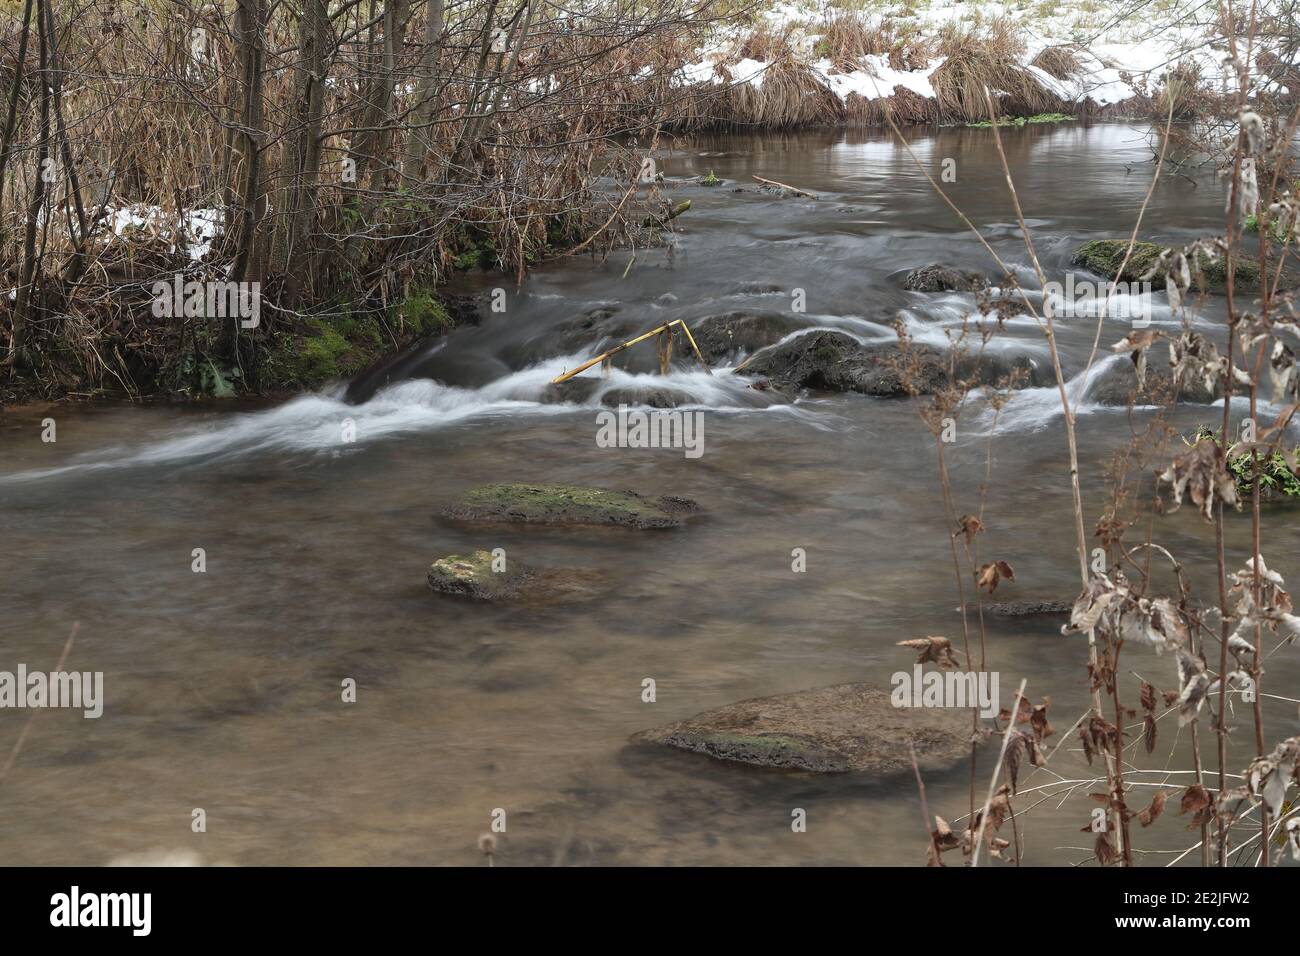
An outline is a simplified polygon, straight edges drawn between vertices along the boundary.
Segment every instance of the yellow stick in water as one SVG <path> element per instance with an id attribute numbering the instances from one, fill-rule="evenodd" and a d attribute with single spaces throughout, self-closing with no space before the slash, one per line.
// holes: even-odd
<path id="1" fill-rule="evenodd" d="M 692 347 L 694 353 L 708 373 L 713 374 L 688 328 L 681 319 L 668 322 L 617 346 L 588 361 L 571 371 L 564 373 L 552 380 L 551 384 L 560 384 L 576 376 L 586 370 L 605 361 L 620 352 L 640 342 L 659 334 L 671 335 L 671 327 L 675 325 L 681 327 Z"/>

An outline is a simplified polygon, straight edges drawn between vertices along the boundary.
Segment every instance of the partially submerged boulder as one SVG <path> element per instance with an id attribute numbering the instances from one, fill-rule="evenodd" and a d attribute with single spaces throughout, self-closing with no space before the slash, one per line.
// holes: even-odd
<path id="1" fill-rule="evenodd" d="M 610 389 L 601 396 L 601 404 L 607 407 L 616 408 L 621 405 L 632 406 L 647 406 L 652 408 L 667 409 L 694 403 L 694 399 L 687 393 L 663 387 L 623 387 Z"/>
<path id="2" fill-rule="evenodd" d="M 1222 387 L 1216 383 L 1213 389 L 1206 387 L 1203 381 L 1184 381 L 1176 388 L 1171 370 L 1154 362 L 1147 366 L 1143 383 L 1139 385 L 1135 364 L 1130 361 L 1117 361 L 1110 364 L 1089 387 L 1085 397 L 1089 401 L 1104 406 L 1125 407 L 1129 405 L 1167 405 L 1174 401 L 1195 404 L 1210 404 L 1222 396 Z"/>
<path id="3" fill-rule="evenodd" d="M 616 408 L 621 405 L 669 409 L 694 403 L 695 399 L 687 393 L 669 388 L 652 386 L 632 387 L 612 387 L 602 393 L 599 400 L 604 407 Z M 602 385 L 606 384 L 599 376 L 587 375 L 572 378 L 561 383 L 550 383 L 541 392 L 540 401 L 545 404 L 586 404 L 590 402 Z"/>
<path id="4" fill-rule="evenodd" d="M 1129 239 L 1100 239 L 1085 243 L 1077 249 L 1071 260 L 1072 265 L 1080 266 L 1109 280 L 1114 280 L 1128 250 Z M 1260 275 L 1257 245 L 1252 241 L 1247 241 L 1239 248 L 1233 264 L 1234 291 L 1249 294 L 1260 292 Z M 1165 246 L 1145 241 L 1135 243 L 1123 272 L 1118 275 L 1118 281 L 1130 283 L 1143 281 L 1147 273 L 1151 272 Z M 1226 292 L 1227 269 L 1225 258 L 1219 257 L 1214 261 L 1200 261 L 1200 275 L 1203 279 L 1205 292 L 1219 293 Z M 1300 276 L 1288 261 L 1283 268 L 1279 288 L 1290 289 L 1300 283 Z M 1160 267 L 1150 278 L 1153 289 L 1164 290 L 1166 270 Z M 1274 253 L 1269 260 L 1270 276 L 1276 272 L 1278 259 Z M 1202 279 L 1198 278 L 1193 265 L 1193 291 L 1200 289 Z"/>
<path id="5" fill-rule="evenodd" d="M 1129 244 L 1127 240 L 1108 240 L 1092 240 L 1079 247 L 1072 257 L 1071 264 L 1080 266 L 1107 279 L 1115 279 L 1117 270 L 1124 259 Z M 1159 257 L 1163 247 L 1151 242 L 1136 242 L 1133 247 L 1132 253 L 1124 270 L 1118 277 L 1119 282 L 1137 282 L 1148 272 Z M 1163 271 L 1159 276 L 1159 283 L 1163 287 Z"/>
<path id="6" fill-rule="evenodd" d="M 909 740 L 914 747 L 918 763 L 924 770 L 946 767 L 970 753 L 972 724 L 968 710 L 894 707 L 889 694 L 870 684 L 849 683 L 782 695 L 744 700 L 632 736 L 633 743 L 664 745 L 724 760 L 758 766 L 828 773 L 861 772 L 887 774 L 910 769 Z"/>
<path id="7" fill-rule="evenodd" d="M 444 517 L 461 520 L 559 525 L 606 525 L 645 529 L 673 528 L 682 525 L 686 516 L 698 510 L 698 506 L 693 500 L 672 496 L 651 498 L 630 492 L 557 484 L 532 484 L 517 483 L 488 485 L 468 491 L 456 502 L 444 509 Z"/>
<path id="8" fill-rule="evenodd" d="M 743 367 L 744 373 L 768 378 L 777 385 L 841 392 L 855 392 L 878 397 L 897 397 L 913 394 L 930 394 L 950 384 L 948 355 L 927 346 L 914 345 L 905 352 L 894 342 L 864 345 L 844 332 L 816 331 L 797 337 L 763 353 Z M 1045 372 L 1027 355 L 990 353 L 962 357 L 957 364 L 957 378 L 979 385 L 1006 385 L 1014 388 L 1045 383 Z"/>
<path id="9" fill-rule="evenodd" d="M 950 291 L 978 291 L 989 287 L 989 282 L 986 276 L 977 272 L 961 270 L 935 263 L 908 272 L 902 282 L 903 288 L 910 291 L 930 293 Z"/>
<path id="10" fill-rule="evenodd" d="M 507 561 L 502 571 L 493 571 L 493 553 L 480 550 L 468 555 L 450 555 L 433 562 L 428 572 L 427 579 L 429 587 L 436 592 L 490 601 L 514 598 L 534 574 L 534 570 L 517 561 Z"/>
<path id="11" fill-rule="evenodd" d="M 559 383 L 548 383 L 542 391 L 539 400 L 544 404 L 585 404 L 591 399 L 601 384 L 600 377 L 580 375 Z"/>
<path id="12" fill-rule="evenodd" d="M 703 355 L 711 363 L 733 358 L 743 354 L 750 354 L 776 343 L 803 324 L 788 315 L 777 312 L 734 311 L 701 318 L 692 325 L 692 334 Z"/>

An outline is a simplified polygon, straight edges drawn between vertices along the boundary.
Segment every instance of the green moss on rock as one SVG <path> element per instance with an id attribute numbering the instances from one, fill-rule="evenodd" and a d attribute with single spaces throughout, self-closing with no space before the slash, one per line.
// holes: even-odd
<path id="1" fill-rule="evenodd" d="M 668 496 L 651 499 L 634 493 L 560 484 L 506 484 L 489 485 L 471 490 L 444 511 L 444 515 L 454 519 L 549 524 L 590 524 L 623 526 L 641 529 L 670 528 L 682 524 L 683 516 L 697 509 L 694 501 Z"/>
<path id="2" fill-rule="evenodd" d="M 1093 240 L 1078 248 L 1071 262 L 1108 278 L 1114 278 L 1117 270 L 1124 259 L 1129 243 L 1124 240 Z M 1162 247 L 1152 242 L 1136 242 L 1127 265 L 1118 280 L 1127 282 L 1138 281 L 1161 255 Z M 1163 272 L 1157 277 L 1163 279 Z"/>
<path id="3" fill-rule="evenodd" d="M 432 562 L 426 579 L 430 588 L 436 592 L 485 600 L 497 600 L 513 597 L 533 574 L 531 569 L 515 561 L 507 562 L 499 572 L 493 569 L 494 556 L 490 551 L 479 550 L 467 555 L 450 555 Z"/>
<path id="4" fill-rule="evenodd" d="M 1101 239 L 1084 243 L 1073 255 L 1071 262 L 1108 279 L 1114 279 L 1128 249 L 1128 240 Z M 1139 282 L 1150 272 L 1165 248 L 1153 242 L 1137 242 L 1118 280 L 1124 282 Z M 1257 291 L 1259 286 L 1259 262 L 1239 255 L 1234 261 L 1234 286 L 1242 292 Z M 1213 261 L 1202 260 L 1200 264 L 1206 290 L 1214 293 L 1226 289 L 1227 269 L 1225 260 L 1220 258 Z M 1149 281 L 1162 287 L 1167 270 L 1162 268 L 1154 272 Z"/>

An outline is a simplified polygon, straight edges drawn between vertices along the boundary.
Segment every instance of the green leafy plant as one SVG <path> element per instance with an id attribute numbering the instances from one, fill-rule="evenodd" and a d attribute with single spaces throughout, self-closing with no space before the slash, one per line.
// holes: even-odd
<path id="1" fill-rule="evenodd" d="M 224 368 L 220 366 L 209 357 L 190 354 L 176 368 L 175 380 L 178 387 L 185 392 L 193 391 L 199 395 L 220 398 L 230 398 L 236 395 L 236 381 L 243 377 L 238 368 Z"/>
<path id="2" fill-rule="evenodd" d="M 1280 219 L 1274 219 L 1271 223 L 1269 229 L 1270 236 L 1274 241 L 1281 242 L 1286 242 L 1286 231 Z M 1260 230 L 1260 225 L 1259 220 L 1256 214 L 1252 213 L 1246 216 L 1245 221 L 1245 227 L 1246 231 L 1257 234 Z"/>
<path id="3" fill-rule="evenodd" d="M 1281 451 L 1276 451 L 1259 461 L 1259 479 L 1261 495 L 1265 497 L 1277 497 L 1300 498 L 1300 477 L 1293 473 Z M 1253 480 L 1255 464 L 1251 454 L 1247 452 L 1233 454 L 1229 445 L 1227 459 L 1227 466 L 1235 481 L 1238 493 L 1242 498 L 1249 497 L 1253 492 Z M 1203 425 L 1195 433 L 1193 440 L 1184 442 L 1190 445 L 1205 439 L 1220 443 L 1220 433 Z"/>

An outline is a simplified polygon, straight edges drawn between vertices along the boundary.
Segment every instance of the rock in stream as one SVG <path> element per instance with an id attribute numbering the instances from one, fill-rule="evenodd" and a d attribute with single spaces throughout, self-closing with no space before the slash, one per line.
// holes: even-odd
<path id="1" fill-rule="evenodd" d="M 487 485 L 469 491 L 443 511 L 443 516 L 456 520 L 564 525 L 603 525 L 647 529 L 675 528 L 683 524 L 686 516 L 699 510 L 695 501 L 673 496 L 647 497 L 631 492 L 558 484 L 535 484 L 516 483 Z"/>
<path id="2" fill-rule="evenodd" d="M 902 282 L 904 289 L 917 292 L 978 291 L 988 288 L 990 284 L 986 276 L 980 273 L 961 270 L 936 263 L 907 272 Z"/>
<path id="3" fill-rule="evenodd" d="M 887 774 L 910 770 L 909 739 L 915 747 L 918 764 L 924 769 L 940 769 L 951 765 L 970 753 L 971 719 L 967 710 L 894 707 L 888 693 L 866 683 L 848 683 L 782 695 L 744 700 L 696 715 L 691 718 L 635 734 L 631 739 L 636 744 L 656 744 L 705 754 L 716 759 L 759 766 L 825 773 L 861 772 Z"/>
<path id="4" fill-rule="evenodd" d="M 482 549 L 467 555 L 452 555 L 433 561 L 427 576 L 428 587 L 438 593 L 487 602 L 523 601 L 530 603 L 545 603 L 593 598 L 601 592 L 604 576 L 596 571 L 578 568 L 538 569 L 511 558 L 500 571 L 493 571 L 493 554 Z"/>
<path id="5" fill-rule="evenodd" d="M 503 571 L 497 572 L 492 569 L 493 557 L 492 552 L 480 550 L 468 555 L 450 555 L 433 562 L 427 575 L 428 587 L 437 592 L 488 601 L 509 599 L 518 595 L 535 573 L 533 569 L 515 560 L 508 561 Z"/>
<path id="6" fill-rule="evenodd" d="M 946 354 L 929 346 L 915 345 L 905 354 L 895 342 L 864 345 L 849 335 L 834 331 L 815 331 L 794 338 L 762 353 L 740 370 L 746 374 L 764 377 L 782 385 L 838 392 L 855 392 L 878 397 L 901 397 L 912 393 L 931 394 L 949 383 L 949 363 Z M 982 385 L 1012 384 L 1016 387 L 1046 384 L 1046 372 L 1028 356 L 991 353 L 980 356 L 964 356 L 957 363 L 958 377 Z"/>

